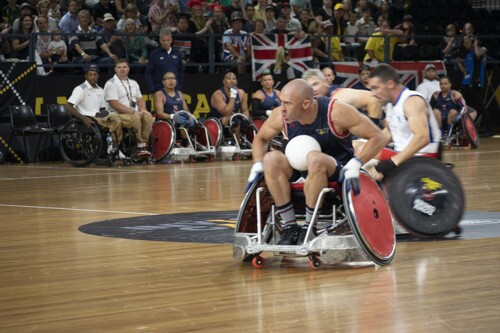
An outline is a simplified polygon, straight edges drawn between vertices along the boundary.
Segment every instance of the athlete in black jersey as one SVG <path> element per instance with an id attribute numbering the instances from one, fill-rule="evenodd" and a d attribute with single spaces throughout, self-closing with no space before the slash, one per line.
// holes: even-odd
<path id="1" fill-rule="evenodd" d="M 312 219 L 312 213 L 321 189 L 327 187 L 328 181 L 334 181 L 339 178 L 345 178 L 353 189 L 355 193 L 359 193 L 359 172 L 361 165 L 375 156 L 383 147 L 385 141 L 380 130 L 366 117 L 360 113 L 353 107 L 336 100 L 323 97 L 315 99 L 312 86 L 303 79 L 297 79 L 288 83 L 281 91 L 281 106 L 274 109 L 269 118 L 262 126 L 253 141 L 253 157 L 254 163 L 249 178 L 249 182 L 256 181 L 258 173 L 264 173 L 267 185 L 283 221 L 283 237 L 279 245 L 292 245 L 303 242 L 308 226 Z M 304 185 L 304 192 L 306 199 L 306 224 L 301 228 L 297 225 L 293 206 L 291 202 L 291 194 L 289 182 L 294 171 L 283 152 L 275 150 L 267 153 L 270 141 L 282 131 L 291 138 L 302 134 L 314 136 L 320 144 L 323 152 L 313 151 L 307 154 L 308 173 Z M 350 133 L 368 140 L 365 147 L 358 156 L 354 156 Z"/>

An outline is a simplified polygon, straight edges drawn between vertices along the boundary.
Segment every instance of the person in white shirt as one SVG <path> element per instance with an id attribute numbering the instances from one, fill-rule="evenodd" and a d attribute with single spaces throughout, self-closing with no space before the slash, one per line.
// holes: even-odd
<path id="1" fill-rule="evenodd" d="M 422 83 L 417 86 L 416 91 L 423 95 L 427 102 L 431 102 L 430 101 L 435 91 L 441 91 L 439 81 L 437 78 L 436 67 L 432 64 L 426 64 L 424 71 L 424 78 Z"/>
<path id="2" fill-rule="evenodd" d="M 99 76 L 99 68 L 94 64 L 88 64 L 85 68 L 85 77 L 86 81 L 74 88 L 72 93 L 65 105 L 65 109 L 73 116 L 80 119 L 89 129 L 94 121 L 102 126 L 108 128 L 112 136 L 114 146 L 116 150 L 122 138 L 122 128 L 120 118 L 115 114 L 110 114 L 105 109 L 104 91 L 97 83 Z"/>
<path id="3" fill-rule="evenodd" d="M 146 108 L 145 100 L 143 100 L 139 85 L 136 81 L 129 78 L 130 67 L 128 61 L 124 59 L 118 59 L 115 65 L 115 75 L 106 82 L 104 89 L 104 98 L 106 102 L 106 109 L 113 114 L 117 114 L 121 121 L 123 127 L 128 128 L 132 128 L 135 134 L 137 143 L 136 157 L 141 158 L 148 158 L 151 154 L 146 148 L 146 143 L 148 142 L 154 120 L 151 114 Z"/>

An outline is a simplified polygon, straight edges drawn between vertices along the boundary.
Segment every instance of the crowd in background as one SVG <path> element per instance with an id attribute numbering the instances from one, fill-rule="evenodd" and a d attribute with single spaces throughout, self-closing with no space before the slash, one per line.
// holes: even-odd
<path id="1" fill-rule="evenodd" d="M 173 48 L 180 51 L 186 72 L 208 72 L 207 63 L 213 62 L 237 69 L 238 74 L 248 71 L 251 58 L 250 34 L 296 34 L 300 36 L 310 35 L 314 67 L 324 67 L 335 61 L 361 61 L 373 63 L 395 60 L 420 60 L 422 51 L 415 38 L 415 20 L 409 13 L 408 1 L 330 0 L 293 0 L 277 3 L 270 0 L 221 0 L 217 1 L 181 0 L 34 0 L 21 3 L 14 0 L 1 0 L 2 20 L 0 57 L 2 61 L 33 59 L 39 64 L 39 75 L 47 75 L 56 72 L 69 72 L 68 68 L 57 64 L 74 64 L 76 68 L 89 62 L 111 67 L 117 58 L 126 58 L 131 64 L 139 67 L 148 63 L 150 53 L 159 46 L 157 33 L 163 28 L 169 28 L 173 34 Z M 436 59 L 444 59 L 467 75 L 467 71 L 460 59 L 464 58 L 468 51 L 464 36 L 478 39 L 470 22 L 460 27 L 450 19 L 443 36 Z"/>

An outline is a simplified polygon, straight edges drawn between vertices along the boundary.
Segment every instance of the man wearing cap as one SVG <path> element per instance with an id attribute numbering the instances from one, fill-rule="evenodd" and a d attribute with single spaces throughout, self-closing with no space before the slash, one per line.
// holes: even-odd
<path id="1" fill-rule="evenodd" d="M 128 61 L 124 59 L 118 59 L 115 65 L 115 75 L 106 82 L 104 89 L 104 98 L 106 101 L 106 108 L 110 113 L 117 114 L 121 121 L 123 127 L 133 129 L 137 142 L 136 156 L 139 158 L 148 158 L 151 154 L 146 148 L 146 144 L 149 139 L 154 119 L 146 107 L 145 101 L 143 100 L 139 85 L 136 81 L 128 77 L 130 70 Z"/>
<path id="2" fill-rule="evenodd" d="M 422 82 L 417 86 L 416 91 L 423 95 L 425 99 L 429 102 L 436 91 L 440 91 L 440 87 L 439 80 L 437 80 L 436 67 L 432 64 L 426 64 L 424 71 L 424 78 Z"/>
<path id="3" fill-rule="evenodd" d="M 73 59 L 74 64 L 84 64 L 92 62 L 108 67 L 111 74 L 113 65 L 118 58 L 115 54 L 113 54 L 104 40 L 101 35 L 97 34 L 95 30 L 90 25 L 91 21 L 91 17 L 88 10 L 81 10 L 78 15 L 79 28 L 75 31 L 75 35 L 71 35 L 69 39 L 69 48 L 74 50 L 77 54 Z M 105 53 L 108 56 L 101 56 L 101 51 Z"/>
<path id="4" fill-rule="evenodd" d="M 281 3 L 281 15 L 282 15 L 286 18 L 287 22 L 286 29 L 293 33 L 298 33 L 302 31 L 302 25 L 299 20 L 293 17 L 292 16 L 292 12 L 290 4 L 287 2 L 283 2 L 285 3 Z"/>
<path id="5" fill-rule="evenodd" d="M 114 55 L 115 54 L 118 58 L 123 58 L 125 55 L 125 44 L 124 37 L 118 34 L 119 30 L 115 29 L 116 21 L 112 14 L 107 13 L 103 15 L 102 24 L 102 30 L 100 31 L 108 47 Z"/>
<path id="6" fill-rule="evenodd" d="M 265 32 L 266 34 L 271 33 L 272 30 L 276 28 L 276 22 L 277 24 L 276 15 L 276 8 L 272 5 L 268 5 L 265 9 L 265 16 L 264 20 L 265 26 Z"/>
<path id="7" fill-rule="evenodd" d="M 343 36 L 344 34 L 345 27 L 347 26 L 347 22 L 343 17 L 344 11 L 344 7 L 341 3 L 337 3 L 334 7 L 333 17 L 332 21 L 333 25 L 333 34 L 339 36 Z"/>
<path id="8" fill-rule="evenodd" d="M 238 74 L 246 73 L 246 64 L 249 59 L 251 54 L 250 45 L 250 39 L 248 33 L 242 30 L 244 22 L 243 18 L 238 11 L 232 14 L 230 21 L 231 27 L 232 28 L 225 31 L 222 39 L 224 50 L 223 48 L 222 60 L 232 64 L 237 67 Z"/>
<path id="9" fill-rule="evenodd" d="M 23 2 L 19 7 L 19 10 L 20 14 L 18 18 L 16 18 L 12 25 L 12 31 L 19 31 L 20 27 L 20 17 L 24 17 L 26 15 L 30 15 L 33 17 L 37 15 L 38 15 L 37 9 L 34 6 L 27 2 Z"/>
<path id="10" fill-rule="evenodd" d="M 104 90 L 97 84 L 99 76 L 99 68 L 93 64 L 89 64 L 84 67 L 86 81 L 74 88 L 72 93 L 65 105 L 66 110 L 73 116 L 81 120 L 86 126 L 90 128 L 92 123 L 95 122 L 104 127 L 108 128 L 112 136 L 114 150 L 112 147 L 109 152 L 116 151 L 122 138 L 122 128 L 120 118 L 115 114 L 111 114 L 105 110 Z"/>

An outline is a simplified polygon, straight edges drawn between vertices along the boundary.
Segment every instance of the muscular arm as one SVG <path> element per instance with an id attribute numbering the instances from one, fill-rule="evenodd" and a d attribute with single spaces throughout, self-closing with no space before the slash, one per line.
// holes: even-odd
<path id="1" fill-rule="evenodd" d="M 246 93 L 241 89 L 239 89 L 239 93 L 241 102 L 241 113 L 247 116 L 248 117 L 250 117 L 250 113 L 249 113 L 247 97 Z"/>
<path id="2" fill-rule="evenodd" d="M 335 130 L 340 133 L 344 133 L 348 131 L 352 134 L 358 137 L 363 138 L 368 140 L 357 157 L 364 163 L 375 157 L 384 146 L 388 143 L 387 136 L 364 115 L 360 113 L 352 106 L 338 101 L 336 101 L 330 115 L 335 127 Z"/>
<path id="3" fill-rule="evenodd" d="M 283 125 L 281 117 L 281 110 L 278 106 L 278 108 L 274 109 L 272 113 L 259 130 L 252 143 L 252 154 L 254 163 L 257 162 L 261 162 L 264 156 L 268 149 L 270 141 L 280 133 L 283 129 Z"/>
<path id="4" fill-rule="evenodd" d="M 398 165 L 406 161 L 415 155 L 430 142 L 429 126 L 428 119 L 428 109 L 426 103 L 421 97 L 414 96 L 407 99 L 404 105 L 405 114 L 410 129 L 413 134 L 413 137 L 405 149 L 391 158 L 396 165 Z"/>
<path id="5" fill-rule="evenodd" d="M 222 94 L 217 92 L 212 95 L 211 102 L 211 106 L 219 112 L 225 116 L 231 116 L 234 110 L 235 102 L 235 98 L 229 98 L 229 101 L 226 103 Z"/>

